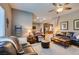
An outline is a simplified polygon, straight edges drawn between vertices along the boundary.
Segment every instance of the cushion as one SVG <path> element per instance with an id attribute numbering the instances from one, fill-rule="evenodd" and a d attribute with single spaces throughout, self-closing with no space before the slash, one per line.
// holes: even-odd
<path id="1" fill-rule="evenodd" d="M 25 37 L 19 37 L 18 39 L 20 44 L 26 44 L 27 42 L 27 38 Z"/>
<path id="2" fill-rule="evenodd" d="M 79 39 L 79 35 L 77 35 L 76 38 Z"/>

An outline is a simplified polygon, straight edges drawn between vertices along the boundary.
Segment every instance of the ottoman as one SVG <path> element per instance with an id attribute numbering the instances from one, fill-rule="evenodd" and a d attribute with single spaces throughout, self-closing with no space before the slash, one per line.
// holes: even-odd
<path id="1" fill-rule="evenodd" d="M 50 46 L 50 42 L 48 41 L 43 40 L 42 42 L 41 40 L 41 46 L 44 48 L 49 48 Z"/>

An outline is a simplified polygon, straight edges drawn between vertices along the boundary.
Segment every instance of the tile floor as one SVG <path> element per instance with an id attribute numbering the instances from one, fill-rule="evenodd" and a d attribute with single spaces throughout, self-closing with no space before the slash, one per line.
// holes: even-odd
<path id="1" fill-rule="evenodd" d="M 56 44 L 55 45 L 52 41 L 50 44 L 50 48 L 49 49 L 45 49 L 41 47 L 41 43 L 37 43 L 33 44 L 32 45 L 35 51 L 40 55 L 79 55 L 79 48 L 75 46 L 73 46 L 73 45 L 67 48 L 65 48 Z"/>

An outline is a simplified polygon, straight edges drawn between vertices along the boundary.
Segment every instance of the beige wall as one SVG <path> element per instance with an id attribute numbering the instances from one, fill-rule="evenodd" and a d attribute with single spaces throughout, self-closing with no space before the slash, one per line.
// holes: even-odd
<path id="1" fill-rule="evenodd" d="M 4 8 L 5 12 L 5 20 L 8 19 L 9 20 L 9 24 L 8 29 L 6 26 L 6 36 L 10 36 L 12 31 L 11 32 L 12 28 L 12 13 L 10 5 L 6 3 L 0 3 L 0 7 L 1 6 Z"/>
<path id="2" fill-rule="evenodd" d="M 32 13 L 32 17 L 33 21 L 32 24 L 34 22 L 37 17 L 34 13 Z"/>
<path id="3" fill-rule="evenodd" d="M 32 29 L 32 19 L 33 21 L 32 17 L 32 13 L 19 10 L 13 9 L 13 23 L 14 21 L 13 26 L 17 25 L 21 25 L 22 27 L 22 31 L 23 37 L 24 35 L 27 31 Z"/>
<path id="4" fill-rule="evenodd" d="M 79 19 L 79 10 L 78 10 L 76 11 L 75 11 L 71 13 L 63 15 L 60 17 L 59 26 L 60 28 L 60 22 L 67 21 L 68 21 L 68 30 L 60 30 L 63 31 L 69 32 L 67 31 L 74 32 L 79 32 L 79 30 L 74 30 L 73 27 L 73 22 L 75 19 Z M 56 22 L 57 18 L 53 18 L 53 19 L 50 23 L 54 24 L 54 29 L 56 26 Z"/>

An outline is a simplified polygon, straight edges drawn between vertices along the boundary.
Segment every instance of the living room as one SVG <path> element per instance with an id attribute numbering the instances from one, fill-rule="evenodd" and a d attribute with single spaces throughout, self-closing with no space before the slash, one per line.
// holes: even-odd
<path id="1" fill-rule="evenodd" d="M 78 23 L 79 19 L 79 10 L 78 5 L 79 7 L 79 3 L 0 3 L 0 11 L 1 9 L 0 14 L 1 14 L 0 19 L 1 17 L 0 22 L 1 20 L 0 24 L 0 27 L 2 27 L 0 30 L 0 55 L 78 55 L 79 53 L 79 21 Z M 4 47 L 5 49 L 1 48 Z M 9 46 L 9 47 L 7 46 L 8 44 Z"/>

